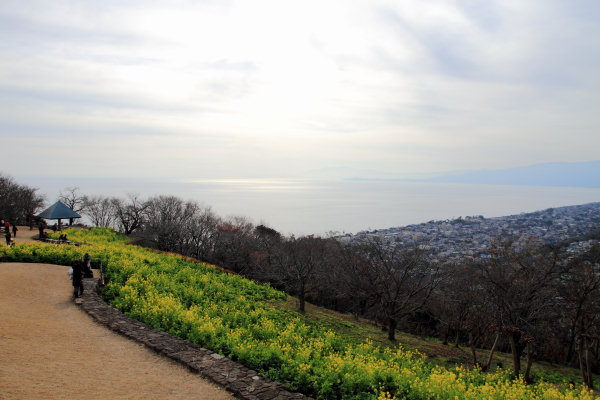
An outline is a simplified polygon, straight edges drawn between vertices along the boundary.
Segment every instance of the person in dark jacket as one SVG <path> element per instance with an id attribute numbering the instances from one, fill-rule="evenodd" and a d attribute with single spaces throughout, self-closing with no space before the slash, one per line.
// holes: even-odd
<path id="1" fill-rule="evenodd" d="M 40 222 L 38 226 L 39 234 L 39 238 L 41 241 L 44 237 L 44 233 L 45 225 L 42 220 L 42 222 Z"/>
<path id="2" fill-rule="evenodd" d="M 84 290 L 83 285 L 83 266 L 81 260 L 77 260 L 73 262 L 72 269 L 73 269 L 72 278 L 72 284 L 74 288 L 73 291 L 73 296 L 78 299 L 83 293 Z"/>
<path id="3" fill-rule="evenodd" d="M 91 256 L 87 253 L 86 252 L 82 259 L 83 271 L 84 278 L 93 278 L 93 272 L 91 266 Z"/>

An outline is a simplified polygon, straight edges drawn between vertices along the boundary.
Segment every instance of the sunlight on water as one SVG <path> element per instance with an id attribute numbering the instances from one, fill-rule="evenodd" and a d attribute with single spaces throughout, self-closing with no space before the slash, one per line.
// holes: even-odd
<path id="1" fill-rule="evenodd" d="M 243 190 L 265 192 L 290 191 L 305 190 L 311 188 L 310 181 L 297 179 L 191 179 L 187 180 L 182 180 L 181 183 L 196 184 L 204 184 L 221 186 L 221 190 Z"/>

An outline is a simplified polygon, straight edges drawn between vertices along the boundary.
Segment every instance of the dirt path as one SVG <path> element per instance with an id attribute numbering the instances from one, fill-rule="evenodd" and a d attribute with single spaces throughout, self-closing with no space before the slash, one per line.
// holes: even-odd
<path id="1" fill-rule="evenodd" d="M 29 242 L 33 241 L 34 236 L 37 237 L 39 233 L 35 227 L 32 231 L 28 226 L 17 226 L 17 235 L 13 238 L 16 243 L 20 243 Z M 1 231 L 0 239 L 2 244 L 5 245 L 5 232 Z M 12 235 L 12 229 L 11 232 Z"/>
<path id="2" fill-rule="evenodd" d="M 72 288 L 66 274 L 68 267 L 40 264 L 0 263 L 0 399 L 62 399 L 69 398 L 104 399 L 234 399 L 230 394 L 171 361 L 152 352 L 139 344 L 130 341 L 97 324 L 71 301 Z M 29 228 L 18 231 L 17 241 L 26 241 Z"/>

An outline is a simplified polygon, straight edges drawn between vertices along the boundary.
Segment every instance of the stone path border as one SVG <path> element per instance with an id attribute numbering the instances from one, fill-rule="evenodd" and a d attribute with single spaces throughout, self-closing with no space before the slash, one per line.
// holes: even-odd
<path id="1" fill-rule="evenodd" d="M 292 400 L 309 399 L 302 394 L 290 392 L 288 388 L 282 384 L 274 382 L 247 368 L 227 358 L 200 347 L 187 342 L 180 338 L 153 328 L 143 323 L 128 317 L 102 300 L 98 293 L 99 288 L 98 279 L 84 279 L 85 292 L 77 303 L 98 322 L 106 326 L 110 329 L 130 339 L 134 340 L 159 353 L 185 366 L 191 371 L 208 379 L 223 387 L 237 397 L 244 400 Z"/>

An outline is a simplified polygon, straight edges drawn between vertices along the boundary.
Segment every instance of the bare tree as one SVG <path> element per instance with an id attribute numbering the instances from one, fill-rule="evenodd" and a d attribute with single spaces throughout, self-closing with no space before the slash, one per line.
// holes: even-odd
<path id="1" fill-rule="evenodd" d="M 84 202 L 83 213 L 89 217 L 93 225 L 97 227 L 112 227 L 114 219 L 114 206 L 110 198 L 96 195 L 97 196 L 84 196 Z"/>
<path id="2" fill-rule="evenodd" d="M 256 248 L 251 255 L 254 268 L 252 277 L 255 278 L 269 280 L 269 271 L 273 271 L 273 266 L 275 259 L 275 255 L 283 240 L 282 235 L 274 229 L 272 229 L 262 224 L 255 227 L 253 234 Z"/>
<path id="3" fill-rule="evenodd" d="M 24 223 L 31 218 L 44 204 L 44 197 L 36 192 L 38 189 L 19 184 L 11 177 L 0 174 L 0 216 L 4 219 L 13 223 Z"/>
<path id="4" fill-rule="evenodd" d="M 254 229 L 253 224 L 244 217 L 234 216 L 220 222 L 217 228 L 217 234 L 214 255 L 214 261 L 220 265 L 237 273 L 247 274 L 252 266 L 251 255 L 255 250 L 253 233 Z"/>
<path id="5" fill-rule="evenodd" d="M 529 243 L 526 248 L 518 251 L 512 247 L 512 242 L 504 242 L 490 249 L 491 257 L 481 264 L 482 281 L 487 293 L 490 306 L 490 311 L 502 333 L 508 338 L 513 358 L 513 366 L 515 374 L 519 375 L 521 371 L 521 356 L 527 349 L 527 363 L 524 374 L 525 380 L 531 380 L 530 371 L 536 347 L 536 340 L 540 341 L 544 336 L 544 322 L 549 319 L 550 312 L 557 302 L 556 281 L 560 271 L 558 256 L 555 252 L 542 251 L 535 243 Z"/>
<path id="6" fill-rule="evenodd" d="M 148 206 L 146 210 L 146 220 L 144 224 L 144 235 L 152 242 L 156 245 L 159 250 L 179 252 L 183 255 L 186 246 L 185 229 L 185 224 L 194 216 L 196 211 L 199 207 L 197 203 L 191 202 L 185 202 L 180 198 L 173 196 L 161 196 L 148 199 Z"/>
<path id="7" fill-rule="evenodd" d="M 221 222 L 220 218 L 211 211 L 210 207 L 199 208 L 192 219 L 190 219 L 186 225 L 187 236 L 189 236 L 188 245 L 188 255 L 200 260 L 207 261 L 211 261 L 215 250 L 216 242 L 218 235 L 218 227 Z"/>
<path id="8" fill-rule="evenodd" d="M 589 388 L 593 390 L 593 381 L 592 370 L 598 364 L 600 331 L 600 244 L 597 244 L 583 254 L 571 260 L 568 270 L 561 278 L 560 294 L 563 300 L 561 309 L 563 316 L 569 327 L 567 351 L 565 360 L 569 361 L 576 350 L 583 381 Z"/>
<path id="9" fill-rule="evenodd" d="M 393 342 L 398 324 L 408 316 L 422 309 L 429 299 L 435 288 L 440 282 L 441 277 L 439 264 L 434 264 L 429 261 L 422 247 L 405 248 L 386 242 L 380 238 L 373 238 L 359 248 L 367 262 L 354 265 L 362 270 L 354 272 L 356 276 L 363 280 L 363 287 L 368 292 L 363 294 L 369 297 L 371 306 L 379 317 L 386 323 L 388 330 L 388 339 Z"/>
<path id="10" fill-rule="evenodd" d="M 337 298 L 339 303 L 344 304 L 351 310 L 355 317 L 362 316 L 367 316 L 368 312 L 374 303 L 374 296 L 370 289 L 370 280 L 365 277 L 364 273 L 369 269 L 370 263 L 358 246 L 350 245 L 345 245 L 337 241 L 334 256 L 334 260 L 324 282 L 331 288 Z"/>
<path id="11" fill-rule="evenodd" d="M 72 210 L 78 213 L 84 209 L 85 203 L 85 196 L 79 194 L 80 189 L 77 185 L 73 187 L 67 187 L 59 192 L 58 200 L 60 201 Z"/>
<path id="12" fill-rule="evenodd" d="M 431 302 L 430 309 L 434 310 L 444 330 L 444 344 L 447 344 L 449 338 L 453 333 L 455 336 L 455 347 L 459 346 L 461 333 L 465 332 L 465 324 L 477 297 L 476 289 L 473 285 L 472 272 L 468 265 L 452 265 L 453 275 L 445 280 L 434 293 Z"/>
<path id="13" fill-rule="evenodd" d="M 129 235 L 140 228 L 143 224 L 145 219 L 145 213 L 149 205 L 148 203 L 139 199 L 138 195 L 128 193 L 126 201 L 120 198 L 115 198 L 111 199 L 113 207 L 115 219 L 115 222 L 121 232 L 127 235 Z"/>
<path id="14" fill-rule="evenodd" d="M 76 186 L 72 187 L 67 187 L 59 193 L 58 199 L 72 210 L 78 213 L 83 211 L 85 207 L 85 196 L 83 196 L 78 193 L 79 187 Z M 70 217 L 69 221 L 69 225 L 73 224 L 74 219 Z"/>
<path id="15" fill-rule="evenodd" d="M 305 313 L 306 297 L 316 286 L 321 275 L 323 274 L 327 264 L 327 254 L 330 241 L 322 238 L 310 236 L 305 236 L 298 238 L 292 237 L 282 243 L 278 251 L 274 256 L 274 261 L 271 268 L 271 278 L 283 284 L 287 290 L 298 296 L 299 304 L 299 311 Z"/>
<path id="16" fill-rule="evenodd" d="M 490 306 L 476 266 L 471 263 L 448 266 L 452 273 L 448 275 L 434 294 L 430 307 L 438 317 L 444 329 L 444 337 L 445 343 L 451 333 L 455 334 L 455 346 L 458 347 L 461 335 L 468 335 L 468 345 L 471 349 L 473 364 L 478 365 L 485 371 L 489 368 L 493 360 L 493 356 L 500 338 L 500 333 L 497 328 L 494 319 L 490 315 Z M 480 364 L 477 357 L 476 348 L 483 346 L 485 341 L 494 338 L 485 364 Z"/>

